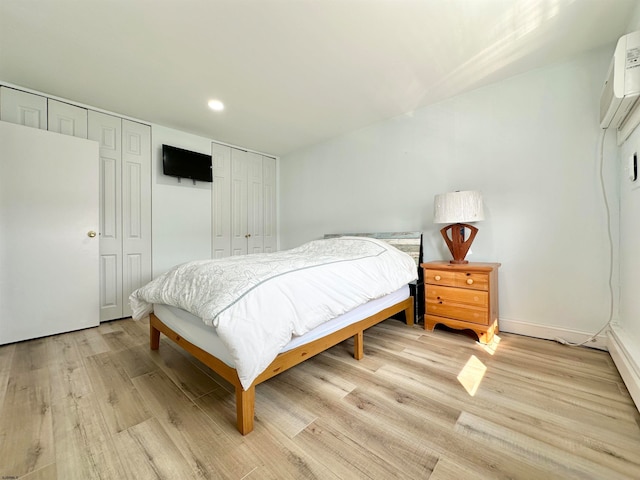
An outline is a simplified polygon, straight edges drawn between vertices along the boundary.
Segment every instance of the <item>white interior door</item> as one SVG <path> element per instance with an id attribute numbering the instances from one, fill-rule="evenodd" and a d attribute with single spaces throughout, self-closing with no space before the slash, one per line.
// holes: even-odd
<path id="1" fill-rule="evenodd" d="M 0 120 L 46 130 L 47 128 L 47 101 L 46 97 L 41 96 L 2 86 L 0 89 Z"/>
<path id="2" fill-rule="evenodd" d="M 88 113 L 87 109 L 50 99 L 49 98 L 47 101 L 48 130 L 67 135 L 75 136 L 81 138 L 88 138 Z"/>
<path id="3" fill-rule="evenodd" d="M 250 152 L 247 155 L 247 207 L 248 245 L 248 253 L 263 253 L 263 230 L 264 222 L 263 199 L 263 169 L 262 156 L 256 153 Z"/>
<path id="4" fill-rule="evenodd" d="M 231 149 L 232 158 L 231 165 L 231 256 L 248 254 L 247 245 L 248 235 L 247 202 L 247 185 L 248 152 L 235 149 Z"/>
<path id="5" fill-rule="evenodd" d="M 122 316 L 129 316 L 133 313 L 128 300 L 131 293 L 151 281 L 151 163 L 150 126 L 122 119 L 122 232 L 123 244 L 122 248 L 123 294 Z"/>
<path id="6" fill-rule="evenodd" d="M 99 325 L 98 288 L 98 265 L 99 237 L 89 237 L 89 231 L 97 232 L 99 216 L 98 181 L 98 143 L 86 140 L 0 121 L 0 344 L 13 342 Z"/>
<path id="7" fill-rule="evenodd" d="M 106 321 L 123 317 L 123 304 L 122 287 L 123 283 L 122 260 L 122 184 L 121 179 L 122 157 L 122 119 L 117 117 L 89 110 L 88 121 L 88 138 L 97 141 L 99 145 L 100 169 L 99 179 L 100 207 L 100 274 L 100 321 Z"/>
<path id="8" fill-rule="evenodd" d="M 231 147 L 213 142 L 212 145 L 212 168 L 213 174 L 212 197 L 212 258 L 221 258 L 231 256 Z"/>
<path id="9" fill-rule="evenodd" d="M 270 253 L 277 251 L 277 220 L 276 197 L 276 159 L 269 157 L 263 156 L 263 209 L 264 213 L 263 226 L 264 241 L 263 252 Z"/>

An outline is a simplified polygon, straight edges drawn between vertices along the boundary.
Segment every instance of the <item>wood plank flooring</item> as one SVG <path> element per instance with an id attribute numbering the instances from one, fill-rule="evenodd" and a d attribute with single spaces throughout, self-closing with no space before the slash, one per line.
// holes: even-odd
<path id="1" fill-rule="evenodd" d="M 640 417 L 608 353 L 503 333 L 490 347 L 479 345 L 470 333 L 441 330 L 430 332 L 390 319 L 365 332 L 365 357 L 359 362 L 352 358 L 353 341 L 347 341 L 257 387 L 255 431 L 243 438 L 236 430 L 234 396 L 230 387 L 202 364 L 164 338 L 157 353 L 148 349 L 148 324 L 127 319 L 100 325 L 96 328 L 0 347 L 0 479 L 109 479 L 427 479 L 640 479 Z"/>

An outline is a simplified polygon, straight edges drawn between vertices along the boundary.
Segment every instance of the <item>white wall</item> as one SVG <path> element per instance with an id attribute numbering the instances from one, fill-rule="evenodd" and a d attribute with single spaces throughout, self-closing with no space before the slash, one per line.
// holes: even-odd
<path id="1" fill-rule="evenodd" d="M 640 406 L 640 300 L 638 282 L 638 276 L 640 269 L 640 180 L 632 183 L 625 176 L 625 161 L 636 152 L 640 155 L 640 127 L 632 135 L 625 143 L 620 150 L 620 303 L 619 321 L 614 325 L 612 339 L 615 343 L 612 354 L 623 377 L 638 406 Z"/>
<path id="2" fill-rule="evenodd" d="M 621 240 L 620 244 L 621 254 L 621 303 L 620 322 L 635 339 L 635 345 L 640 348 L 640 297 L 638 293 L 638 272 L 640 272 L 640 253 L 638 249 L 640 245 L 640 179 L 632 184 L 625 176 L 625 163 L 629 157 L 636 153 L 640 156 L 640 126 L 634 132 L 621 148 L 620 160 L 621 164 L 620 186 L 621 206 Z M 635 26 L 628 31 L 640 30 L 640 4 L 636 10 Z"/>
<path id="3" fill-rule="evenodd" d="M 167 144 L 211 155 L 211 140 L 158 125 L 152 125 L 152 202 L 153 274 L 154 278 L 175 265 L 197 259 L 211 258 L 211 192 L 212 184 L 207 182 L 196 182 L 195 186 L 192 181 L 184 179 L 179 183 L 177 178 L 162 175 L 162 145 Z"/>
<path id="4" fill-rule="evenodd" d="M 570 340 L 581 340 L 601 327 L 608 318 L 609 300 L 608 293 L 609 249 L 598 172 L 599 117 L 598 103 L 602 85 L 614 45 L 554 66 L 530 72 L 289 155 L 281 159 L 281 246 L 286 249 L 329 232 L 421 230 L 425 233 L 425 260 L 451 258 L 432 217 L 433 194 L 456 190 L 477 189 L 484 193 L 486 221 L 478 224 L 479 230 L 469 261 L 500 261 L 500 317 L 502 329 L 549 338 L 561 335 Z M 605 172 L 613 209 L 614 229 L 617 229 L 616 172 L 615 149 L 609 148 L 606 153 L 614 159 L 605 163 Z"/>
<path id="5" fill-rule="evenodd" d="M 626 163 L 629 157 L 636 153 L 640 154 L 640 128 L 637 128 L 620 149 L 619 187 L 620 201 L 620 297 L 619 318 L 612 328 L 610 350 L 617 366 L 623 376 L 624 380 L 638 407 L 640 408 L 640 299 L 638 283 L 638 275 L 640 271 L 640 181 L 630 182 L 626 176 Z M 640 4 L 630 23 L 628 32 L 640 30 Z"/>

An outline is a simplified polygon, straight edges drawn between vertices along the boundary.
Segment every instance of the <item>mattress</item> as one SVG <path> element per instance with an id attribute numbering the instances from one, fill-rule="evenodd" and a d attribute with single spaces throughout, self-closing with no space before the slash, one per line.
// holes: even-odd
<path id="1" fill-rule="evenodd" d="M 153 304 L 153 312 L 162 322 L 176 333 L 201 349 L 210 353 L 229 366 L 235 368 L 234 362 L 229 352 L 216 333 L 215 328 L 205 325 L 202 319 L 186 311 L 176 307 L 163 304 Z M 280 353 L 293 349 L 335 332 L 348 325 L 369 317 L 382 310 L 396 304 L 410 296 L 410 291 L 408 285 L 406 285 L 394 292 L 366 303 L 346 313 L 324 323 L 301 336 L 294 336 L 288 344 L 282 349 Z"/>

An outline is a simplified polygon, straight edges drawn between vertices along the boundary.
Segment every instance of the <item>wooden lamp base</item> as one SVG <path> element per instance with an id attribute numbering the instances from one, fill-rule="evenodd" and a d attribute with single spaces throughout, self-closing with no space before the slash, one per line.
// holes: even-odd
<path id="1" fill-rule="evenodd" d="M 449 262 L 452 264 L 465 264 L 470 263 L 465 258 L 468 251 L 478 231 L 478 229 L 472 225 L 460 223 L 456 223 L 443 228 L 440 231 L 454 259 Z M 465 239 L 465 228 L 470 230 L 469 238 Z"/>

